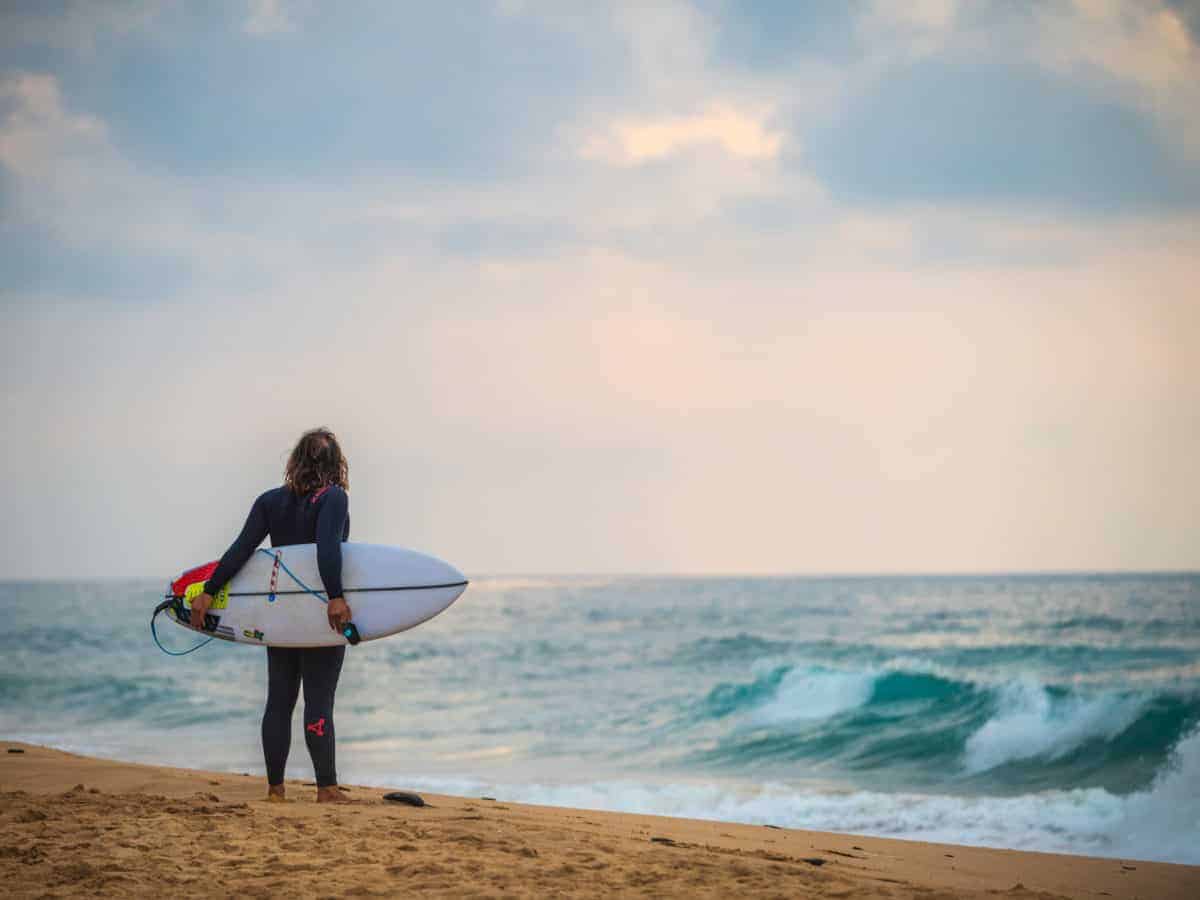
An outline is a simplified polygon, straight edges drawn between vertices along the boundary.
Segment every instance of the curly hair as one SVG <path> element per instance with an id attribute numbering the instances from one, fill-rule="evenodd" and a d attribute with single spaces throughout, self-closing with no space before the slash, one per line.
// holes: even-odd
<path id="1" fill-rule="evenodd" d="M 285 486 L 297 496 L 303 496 L 332 485 L 338 485 L 345 490 L 349 489 L 348 463 L 333 432 L 326 428 L 320 427 L 305 432 L 292 450 L 285 469 Z"/>

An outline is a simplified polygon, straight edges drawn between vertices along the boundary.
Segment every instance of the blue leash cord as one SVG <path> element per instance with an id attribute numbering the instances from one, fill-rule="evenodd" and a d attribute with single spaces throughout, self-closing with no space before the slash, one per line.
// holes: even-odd
<path id="1" fill-rule="evenodd" d="M 154 642 L 159 649 L 167 655 L 176 656 L 182 656 L 193 652 L 213 641 L 216 637 L 209 637 L 184 651 L 172 651 L 163 646 L 157 637 L 155 620 L 158 614 L 169 606 L 176 598 L 172 598 L 157 607 L 151 617 L 150 628 Z M 276 564 L 302 589 L 324 603 L 328 604 L 328 599 L 308 586 L 295 575 L 280 558 L 265 548 L 258 548 L 257 552 L 265 554 Z"/>
<path id="2" fill-rule="evenodd" d="M 278 566 L 302 589 L 318 599 L 323 603 L 328 603 L 328 599 L 319 592 L 312 589 L 299 579 L 287 566 L 283 561 L 269 550 L 265 548 L 259 548 L 257 552 L 265 554 L 274 561 L 277 561 Z"/>
<path id="3" fill-rule="evenodd" d="M 162 645 L 157 636 L 155 621 L 159 613 L 172 601 L 168 601 L 168 604 L 161 605 L 157 608 L 152 616 L 150 623 L 150 628 L 154 642 L 159 649 L 167 655 L 176 656 L 181 656 L 186 655 L 195 651 L 206 645 L 216 638 L 210 637 L 193 646 L 186 650 L 180 651 L 173 651 L 166 648 Z"/>

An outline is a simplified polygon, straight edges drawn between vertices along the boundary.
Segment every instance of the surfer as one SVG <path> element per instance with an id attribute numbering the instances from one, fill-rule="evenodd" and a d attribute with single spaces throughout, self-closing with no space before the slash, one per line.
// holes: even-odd
<path id="1" fill-rule="evenodd" d="M 353 618 L 343 595 L 341 543 L 349 538 L 348 463 L 333 433 L 324 427 L 307 431 L 294 447 L 286 464 L 284 484 L 257 497 L 240 534 L 223 556 L 199 596 L 192 601 L 191 624 L 199 629 L 213 601 L 213 597 L 242 567 L 269 534 L 272 547 L 316 543 L 319 574 L 328 598 L 327 612 L 330 628 L 339 632 Z M 267 647 L 268 695 L 262 722 L 262 740 L 268 780 L 268 800 L 285 799 L 284 773 L 290 748 L 292 714 L 302 684 L 304 695 L 305 741 L 314 766 L 318 802 L 347 802 L 337 785 L 333 717 L 334 696 L 345 653 L 345 645 L 317 647 Z"/>

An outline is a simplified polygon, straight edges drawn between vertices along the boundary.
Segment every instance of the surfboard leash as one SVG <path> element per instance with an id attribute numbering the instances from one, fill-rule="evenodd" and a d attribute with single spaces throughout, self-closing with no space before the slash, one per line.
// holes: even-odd
<path id="1" fill-rule="evenodd" d="M 177 598 L 173 597 L 164 601 L 157 606 L 152 614 L 150 622 L 150 628 L 154 642 L 159 649 L 167 655 L 176 656 L 182 656 L 193 652 L 208 644 L 216 638 L 210 636 L 186 650 L 180 651 L 172 651 L 163 646 L 156 633 L 156 619 L 159 614 L 169 608 L 174 604 L 179 602 Z"/>
<path id="2" fill-rule="evenodd" d="M 280 568 L 303 590 L 315 597 L 323 603 L 328 604 L 328 599 L 319 592 L 312 589 L 293 573 L 283 561 L 281 554 L 273 553 L 266 548 L 260 548 L 256 551 L 264 554 L 273 560 L 273 567 Z M 273 570 L 271 589 L 272 599 L 275 593 L 275 573 Z"/>

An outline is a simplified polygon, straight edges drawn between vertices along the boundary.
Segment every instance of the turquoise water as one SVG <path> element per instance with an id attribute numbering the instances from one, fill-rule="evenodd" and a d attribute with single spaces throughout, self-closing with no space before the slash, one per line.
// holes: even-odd
<path id="1" fill-rule="evenodd" d="M 349 650 L 338 696 L 339 771 L 344 781 L 493 796 L 511 800 L 691 816 L 964 843 L 1200 863 L 1200 574 L 1162 575 L 816 578 L 481 578 L 445 614 L 406 634 Z M 163 590 L 157 581 L 0 584 L 0 608 L 8 625 L 0 639 L 0 735 L 83 752 L 139 761 L 262 773 L 258 726 L 265 690 L 265 652 L 217 641 L 189 657 L 167 658 L 150 641 L 147 616 Z M 297 718 L 289 775 L 311 778 Z M 160 618 L 164 642 L 186 648 L 194 636 Z"/>

